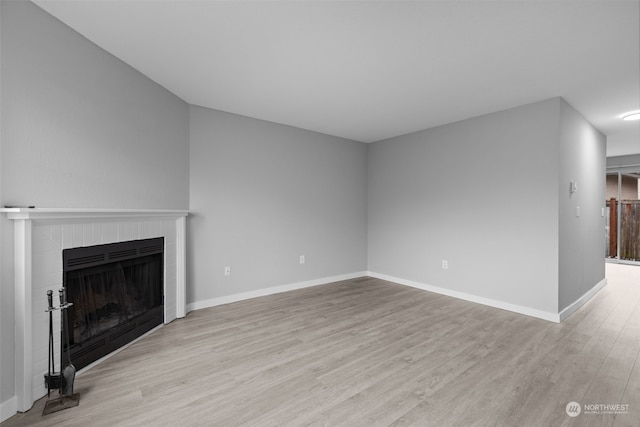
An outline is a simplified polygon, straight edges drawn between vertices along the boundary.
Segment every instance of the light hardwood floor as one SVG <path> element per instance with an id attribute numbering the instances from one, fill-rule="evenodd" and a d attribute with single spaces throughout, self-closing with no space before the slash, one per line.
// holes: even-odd
<path id="1" fill-rule="evenodd" d="M 44 398 L 37 402 L 32 410 L 3 422 L 0 427 L 61 425 L 68 426 L 283 426 L 287 425 L 402 426 L 639 426 L 640 418 L 640 267 L 608 264 L 607 268 L 608 286 L 560 325 L 371 278 L 356 279 L 200 310 L 162 328 L 76 378 L 75 391 L 81 394 L 80 406 L 42 417 Z M 628 414 L 585 414 L 585 404 L 629 404 Z M 582 404 L 583 414 L 571 419 L 564 409 L 571 400 Z"/>

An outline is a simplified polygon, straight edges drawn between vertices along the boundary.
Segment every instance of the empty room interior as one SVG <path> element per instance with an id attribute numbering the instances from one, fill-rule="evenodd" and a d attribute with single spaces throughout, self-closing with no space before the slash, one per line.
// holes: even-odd
<path id="1" fill-rule="evenodd" d="M 588 425 L 638 426 L 640 409 L 640 0 L 356 1 L 0 0 L 0 421 L 3 426 L 201 425 L 490 426 Z"/>

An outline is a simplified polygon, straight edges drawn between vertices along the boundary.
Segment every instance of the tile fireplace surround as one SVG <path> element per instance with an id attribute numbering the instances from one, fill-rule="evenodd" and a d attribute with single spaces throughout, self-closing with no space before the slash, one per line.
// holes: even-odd
<path id="1" fill-rule="evenodd" d="M 58 306 L 57 291 L 62 285 L 62 250 L 74 247 L 87 246 L 158 237 L 165 237 L 164 280 L 164 324 L 186 315 L 186 255 L 186 210 L 161 210 L 6 208 L 0 210 L 14 223 L 15 343 L 15 385 L 17 410 L 22 412 L 31 408 L 33 402 L 46 394 L 43 376 L 47 371 L 48 361 L 48 323 L 46 290 L 54 291 L 54 306 Z M 54 327 L 56 366 L 59 366 L 60 342 L 60 311 L 54 311 Z"/>

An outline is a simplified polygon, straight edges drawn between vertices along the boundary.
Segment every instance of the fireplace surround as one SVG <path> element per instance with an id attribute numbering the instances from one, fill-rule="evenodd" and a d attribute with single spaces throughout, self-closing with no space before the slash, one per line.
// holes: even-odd
<path id="1" fill-rule="evenodd" d="M 32 407 L 34 401 L 47 394 L 43 376 L 47 369 L 48 344 L 47 333 L 48 318 L 46 314 L 46 290 L 57 292 L 63 281 L 63 249 L 153 238 L 164 238 L 163 280 L 163 299 L 162 314 L 164 323 L 186 316 L 186 218 L 189 212 L 185 210 L 78 209 L 42 208 L 5 208 L 0 210 L 13 222 L 14 228 L 15 360 L 15 388 L 18 411 L 24 412 Z M 54 318 L 54 336 L 60 337 L 59 312 L 55 312 L 58 318 Z M 58 337 L 54 343 L 56 354 L 60 354 L 60 341 Z"/>

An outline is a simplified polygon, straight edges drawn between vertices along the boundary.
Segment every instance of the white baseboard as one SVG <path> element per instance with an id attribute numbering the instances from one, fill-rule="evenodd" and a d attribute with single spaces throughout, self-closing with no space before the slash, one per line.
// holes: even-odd
<path id="1" fill-rule="evenodd" d="M 300 282 L 240 293 L 191 303 L 187 305 L 187 312 L 235 302 L 289 291 L 326 284 L 339 281 L 352 279 L 360 277 L 367 276 L 367 272 L 363 271 L 341 275 L 322 278 Z"/>
<path id="2" fill-rule="evenodd" d="M 561 311 L 559 315 L 560 322 L 564 320 L 576 311 L 595 295 L 598 292 L 606 286 L 608 282 L 606 278 L 597 283 L 594 287 L 573 303 Z"/>
<path id="3" fill-rule="evenodd" d="M 8 400 L 4 402 L 0 403 L 0 422 L 3 422 L 13 416 L 17 413 L 17 396 L 14 396 Z"/>
<path id="4" fill-rule="evenodd" d="M 320 285 L 367 276 L 389 281 L 403 285 L 460 299 L 493 307 L 557 323 L 561 322 L 583 305 L 607 284 L 607 279 L 602 280 L 580 298 L 560 313 L 556 313 L 539 310 L 528 307 L 474 295 L 387 275 L 369 271 L 365 271 L 311 280 L 273 287 L 195 302 L 187 305 L 187 312 L 269 295 Z"/>
<path id="5" fill-rule="evenodd" d="M 559 314 L 540 310 L 487 298 L 426 284 L 386 275 L 373 272 L 366 272 L 369 276 L 411 287 L 448 296 L 505 310 L 538 318 L 557 323 L 561 321 Z"/>

